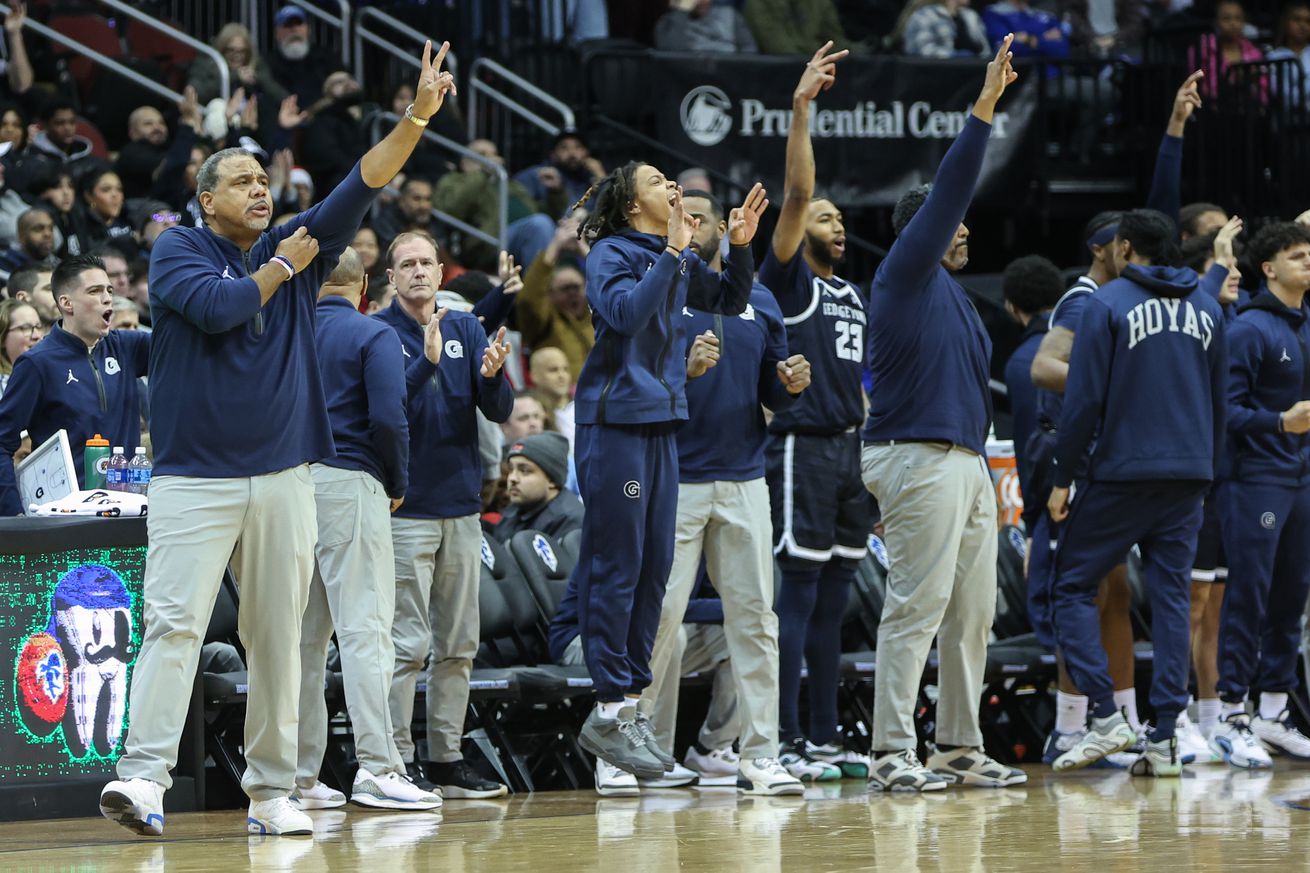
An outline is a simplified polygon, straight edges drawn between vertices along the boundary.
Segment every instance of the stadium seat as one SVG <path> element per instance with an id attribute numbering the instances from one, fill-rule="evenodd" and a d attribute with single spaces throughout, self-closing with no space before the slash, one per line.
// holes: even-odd
<path id="1" fill-rule="evenodd" d="M 120 34 L 112 22 L 97 13 L 55 14 L 48 23 L 51 28 L 111 58 L 120 59 L 123 55 Z M 84 102 L 89 99 L 99 66 L 95 61 L 60 46 L 54 46 L 56 56 L 67 58 L 69 72 L 77 83 Z"/>
<path id="2" fill-rule="evenodd" d="M 179 91 L 185 84 L 188 69 L 197 56 L 197 51 L 191 46 L 165 33 L 130 19 L 124 27 L 129 54 L 140 59 L 148 59 L 158 64 L 163 72 L 165 83 Z M 182 29 L 176 22 L 164 20 L 169 24 Z"/>

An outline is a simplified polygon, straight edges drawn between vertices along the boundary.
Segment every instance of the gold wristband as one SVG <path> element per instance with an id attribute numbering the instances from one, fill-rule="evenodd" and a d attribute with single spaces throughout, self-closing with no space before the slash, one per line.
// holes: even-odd
<path id="1" fill-rule="evenodd" d="M 425 128 L 428 126 L 430 119 L 421 119 L 413 114 L 414 104 L 411 103 L 405 110 L 405 119 L 416 125 L 420 128 Z"/>

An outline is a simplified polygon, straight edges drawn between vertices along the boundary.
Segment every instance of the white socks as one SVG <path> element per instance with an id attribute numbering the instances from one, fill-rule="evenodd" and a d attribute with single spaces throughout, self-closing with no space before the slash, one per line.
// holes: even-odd
<path id="1" fill-rule="evenodd" d="M 1263 719 L 1276 721 L 1283 711 L 1287 709 L 1288 693 L 1263 692 L 1260 697 L 1259 710 L 1259 716 Z"/>
<path id="2" fill-rule="evenodd" d="M 1231 715 L 1245 713 L 1245 701 L 1234 703 L 1223 701 L 1221 704 L 1221 709 L 1220 718 L 1225 720 Z"/>
<path id="3" fill-rule="evenodd" d="M 1088 706 L 1087 696 L 1057 691 L 1057 717 L 1055 729 L 1060 734 L 1072 734 L 1084 732 L 1086 728 Z"/>
<path id="4" fill-rule="evenodd" d="M 597 711 L 602 719 L 610 720 L 614 720 L 618 718 L 620 710 L 628 704 L 626 700 L 612 702 L 597 702 Z"/>
<path id="5" fill-rule="evenodd" d="M 1130 727 L 1137 733 L 1141 733 L 1142 725 L 1138 715 L 1136 697 L 1134 687 L 1113 692 L 1113 697 L 1116 708 L 1122 710 Z"/>
<path id="6" fill-rule="evenodd" d="M 1197 701 L 1197 722 L 1202 733 L 1208 737 L 1219 721 L 1221 703 L 1218 698 L 1204 698 Z"/>

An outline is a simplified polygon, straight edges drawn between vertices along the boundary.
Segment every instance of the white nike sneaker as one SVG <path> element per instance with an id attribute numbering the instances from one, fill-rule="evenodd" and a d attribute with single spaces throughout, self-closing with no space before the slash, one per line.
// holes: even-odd
<path id="1" fill-rule="evenodd" d="M 779 758 L 782 765 L 796 778 L 804 782 L 834 781 L 842 779 L 842 772 L 837 766 L 811 758 L 807 751 L 806 740 L 798 737 L 791 741 L 782 743 Z"/>
<path id="2" fill-rule="evenodd" d="M 596 758 L 595 775 L 595 788 L 598 794 L 604 797 L 639 797 L 641 792 L 636 776 L 612 765 L 600 758 Z"/>
<path id="3" fill-rule="evenodd" d="M 1138 737 L 1121 712 L 1117 712 L 1108 718 L 1093 718 L 1089 729 L 1072 748 L 1055 759 L 1053 770 L 1064 771 L 1086 767 L 1112 754 L 1129 748 L 1138 741 Z"/>
<path id="4" fill-rule="evenodd" d="M 432 810 L 442 807 L 443 799 L 439 791 L 425 791 L 409 780 L 404 774 L 394 771 L 376 775 L 362 767 L 357 770 L 352 787 L 351 802 L 372 808 L 400 810 Z"/>
<path id="5" fill-rule="evenodd" d="M 164 829 L 164 814 L 162 804 L 163 786 L 146 779 L 112 780 L 102 791 L 99 802 L 100 810 L 105 817 L 140 835 L 161 836 Z"/>
<path id="6" fill-rule="evenodd" d="M 638 785 L 642 788 L 676 788 L 693 787 L 698 783 L 699 774 L 675 762 L 673 768 L 665 773 L 663 777 L 656 779 L 650 779 L 638 778 Z"/>
<path id="7" fill-rule="evenodd" d="M 787 771 L 777 758 L 763 757 L 740 761 L 736 785 L 748 795 L 776 796 L 781 795 L 803 795 L 804 788 L 800 780 Z"/>
<path id="8" fill-rule="evenodd" d="M 1186 711 L 1179 714 L 1176 724 L 1176 734 L 1178 741 L 1178 751 L 1180 759 L 1185 763 L 1191 762 L 1198 765 L 1223 761 L 1220 756 L 1215 755 L 1208 742 L 1196 724 L 1191 721 Z"/>
<path id="9" fill-rule="evenodd" d="M 1243 769 L 1267 769 L 1272 767 L 1272 759 L 1252 730 L 1249 717 L 1245 712 L 1238 712 L 1221 719 L 1212 732 L 1209 741 L 1212 749 L 1232 766 Z"/>
<path id="10" fill-rule="evenodd" d="M 302 810 L 339 808 L 347 803 L 346 798 L 343 793 L 316 780 L 314 784 L 308 788 L 297 785 L 290 798 L 293 803 Z"/>
<path id="11" fill-rule="evenodd" d="M 700 775 L 702 784 L 709 784 L 707 780 L 736 780 L 740 759 L 730 746 L 722 749 L 717 749 L 702 753 L 695 744 L 688 749 L 684 762 L 685 766 Z M 733 784 L 733 781 L 726 781 L 718 784 Z"/>
<path id="12" fill-rule="evenodd" d="M 1250 727 L 1252 733 L 1276 754 L 1286 754 L 1292 757 L 1303 759 L 1310 758 L 1310 739 L 1291 723 L 1288 710 L 1284 709 L 1276 719 L 1267 719 L 1258 716 L 1251 720 Z"/>
<path id="13" fill-rule="evenodd" d="M 871 765 L 869 786 L 878 788 L 885 791 L 914 791 L 921 792 L 943 790 L 948 786 L 948 780 L 924 766 L 918 759 L 914 751 L 907 749 L 894 752 L 872 760 Z"/>
<path id="14" fill-rule="evenodd" d="M 988 756 L 982 749 L 960 748 L 947 751 L 937 751 L 929 757 L 926 766 L 935 773 L 953 784 L 987 787 L 1008 787 L 1026 783 L 1028 778 L 1022 770 L 1005 765 Z"/>
<path id="15" fill-rule="evenodd" d="M 249 833 L 264 836 L 278 835 L 293 836 L 312 836 L 314 828 L 312 819 L 304 812 L 297 808 L 288 797 L 279 797 L 270 800 L 262 801 L 252 801 L 248 809 L 247 828 Z"/>
<path id="16" fill-rule="evenodd" d="M 834 765 L 841 770 L 843 778 L 854 779 L 868 779 L 870 767 L 870 757 L 834 743 L 815 745 L 806 741 L 806 751 L 813 760 Z"/>
<path id="17" fill-rule="evenodd" d="M 1183 764 L 1180 754 L 1180 744 L 1178 736 L 1174 736 L 1166 740 L 1158 741 L 1148 741 L 1143 752 L 1130 769 L 1132 776 L 1171 777 L 1181 777 Z"/>

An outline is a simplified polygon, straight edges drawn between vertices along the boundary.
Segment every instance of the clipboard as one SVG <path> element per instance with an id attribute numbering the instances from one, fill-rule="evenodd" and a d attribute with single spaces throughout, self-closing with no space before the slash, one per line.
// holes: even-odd
<path id="1" fill-rule="evenodd" d="M 33 504 L 42 504 L 65 497 L 79 490 L 80 486 L 72 457 L 67 431 L 62 428 L 15 467 L 18 489 L 24 512 Z"/>

